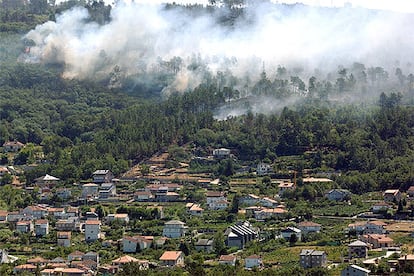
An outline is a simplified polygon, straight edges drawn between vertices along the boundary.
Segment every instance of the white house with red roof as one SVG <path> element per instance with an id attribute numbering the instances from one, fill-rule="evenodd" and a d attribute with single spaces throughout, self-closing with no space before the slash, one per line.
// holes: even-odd
<path id="1" fill-rule="evenodd" d="M 85 223 L 85 241 L 88 242 L 93 242 L 97 240 L 101 237 L 101 221 L 99 220 L 87 220 Z"/>
<path id="2" fill-rule="evenodd" d="M 159 259 L 161 263 L 161 265 L 166 266 L 172 267 L 173 266 L 184 266 L 184 260 L 185 256 L 183 252 L 181 251 L 165 251 Z"/>

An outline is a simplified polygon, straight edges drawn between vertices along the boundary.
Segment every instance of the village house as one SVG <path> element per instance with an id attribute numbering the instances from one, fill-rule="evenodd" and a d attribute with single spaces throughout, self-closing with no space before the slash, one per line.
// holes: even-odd
<path id="1" fill-rule="evenodd" d="M 38 267 L 31 264 L 23 264 L 21 265 L 15 266 L 13 269 L 13 273 L 16 275 L 24 274 L 25 273 L 30 273 L 28 274 L 34 273 L 37 268 Z"/>
<path id="2" fill-rule="evenodd" d="M 29 220 L 25 221 L 18 221 L 16 224 L 16 231 L 23 233 L 29 233 L 33 232 L 34 229 L 33 222 Z"/>
<path id="3" fill-rule="evenodd" d="M 113 272 L 119 271 L 118 270 L 124 265 L 130 263 L 138 263 L 139 269 L 140 270 L 145 270 L 149 269 L 149 261 L 147 260 L 140 260 L 128 255 L 125 255 L 112 261 L 112 265 L 118 268 Z"/>
<path id="4" fill-rule="evenodd" d="M 108 199 L 116 196 L 116 185 L 113 183 L 102 183 L 99 189 L 99 199 L 102 200 Z"/>
<path id="5" fill-rule="evenodd" d="M 48 215 L 49 214 L 47 208 L 46 208 L 39 206 L 34 205 L 30 206 L 27 206 L 27 207 L 23 209 L 21 213 L 25 216 L 29 217 L 33 217 L 35 219 L 39 219 L 46 218 Z"/>
<path id="6" fill-rule="evenodd" d="M 371 211 L 375 214 L 387 212 L 388 209 L 392 209 L 392 204 L 390 204 L 384 201 L 376 203 L 373 206 L 372 204 Z"/>
<path id="7" fill-rule="evenodd" d="M 278 185 L 279 191 L 278 193 L 280 197 L 283 197 L 284 194 L 289 191 L 294 191 L 296 189 L 296 185 L 294 183 L 288 182 L 283 182 Z"/>
<path id="8" fill-rule="evenodd" d="M 35 186 L 39 187 L 41 190 L 42 191 L 47 191 L 49 190 L 58 184 L 60 180 L 59 178 L 46 174 L 46 175 L 35 179 Z"/>
<path id="9" fill-rule="evenodd" d="M 68 256 L 68 262 L 77 261 L 81 261 L 83 257 L 83 255 L 86 253 L 79 251 L 75 251 L 71 253 Z"/>
<path id="10" fill-rule="evenodd" d="M 247 269 L 251 269 L 255 267 L 262 267 L 263 263 L 262 262 L 262 258 L 258 255 L 252 255 L 245 258 L 245 268 Z"/>
<path id="11" fill-rule="evenodd" d="M 177 220 L 173 220 L 166 222 L 164 225 L 163 231 L 163 235 L 164 237 L 173 238 L 177 238 L 184 237 L 186 232 L 187 232 L 188 228 L 189 227 L 185 226 L 185 223 Z"/>
<path id="12" fill-rule="evenodd" d="M 248 194 L 248 195 L 241 197 L 239 201 L 240 205 L 251 206 L 257 205 L 260 201 L 261 198 L 259 196 L 252 194 Z"/>
<path id="13" fill-rule="evenodd" d="M 364 221 L 359 221 L 352 223 L 348 224 L 347 229 L 347 231 L 348 233 L 353 231 L 357 234 L 362 234 L 364 231 L 366 227 L 366 222 Z"/>
<path id="14" fill-rule="evenodd" d="M 302 231 L 300 229 L 293 227 L 288 227 L 286 228 L 280 232 L 282 238 L 286 239 L 288 241 L 293 237 L 291 236 L 295 235 L 297 239 L 297 241 L 301 241 L 302 239 Z"/>
<path id="15" fill-rule="evenodd" d="M 259 200 L 259 204 L 262 206 L 271 208 L 273 207 L 277 207 L 279 205 L 278 201 L 277 201 L 274 199 L 268 197 L 264 197 Z"/>
<path id="16" fill-rule="evenodd" d="M 212 252 L 213 250 L 213 239 L 200 239 L 196 242 L 195 247 L 195 249 L 198 251 L 202 251 L 208 253 Z"/>
<path id="17" fill-rule="evenodd" d="M 22 143 L 18 141 L 7 141 L 2 144 L 3 149 L 3 152 L 17 152 L 21 150 L 25 145 Z"/>
<path id="18" fill-rule="evenodd" d="M 367 276 L 372 272 L 369 270 L 353 264 L 348 266 L 341 271 L 341 276 Z"/>
<path id="19" fill-rule="evenodd" d="M 398 189 L 389 189 L 385 191 L 384 190 L 383 197 L 384 201 L 387 202 L 399 202 L 401 199 L 402 194 L 401 193 Z"/>
<path id="20" fill-rule="evenodd" d="M 18 221 L 27 219 L 31 219 L 32 217 L 31 215 L 27 216 L 24 214 L 18 211 L 11 211 L 13 212 L 8 212 L 7 219 L 8 222 L 12 223 L 16 223 Z"/>
<path id="21" fill-rule="evenodd" d="M 186 205 L 187 213 L 194 216 L 202 216 L 204 211 L 204 209 L 200 207 L 200 205 L 199 204 L 191 203 L 187 203 Z"/>
<path id="22" fill-rule="evenodd" d="M 50 261 L 42 257 L 38 256 L 35 257 L 27 260 L 26 263 L 29 264 L 35 265 L 41 267 L 45 266 L 45 265 Z"/>
<path id="23" fill-rule="evenodd" d="M 387 232 L 385 228 L 385 226 L 388 224 L 382 221 L 372 220 L 371 221 L 367 221 L 365 225 L 365 230 L 364 228 L 363 234 L 384 234 Z"/>
<path id="24" fill-rule="evenodd" d="M 40 219 L 35 221 L 35 235 L 38 237 L 43 237 L 49 234 L 49 224 L 48 220 L 44 219 Z"/>
<path id="25" fill-rule="evenodd" d="M 59 199 L 65 200 L 70 199 L 72 195 L 71 189 L 65 188 L 59 188 L 57 189 L 56 189 L 55 193 L 56 197 L 61 198 Z"/>
<path id="26" fill-rule="evenodd" d="M 234 255 L 221 255 L 219 259 L 219 264 L 223 265 L 227 265 L 234 266 L 236 265 L 237 257 Z"/>
<path id="27" fill-rule="evenodd" d="M 71 246 L 71 232 L 69 231 L 58 231 L 57 234 L 57 244 L 58 246 L 69 247 Z"/>
<path id="28" fill-rule="evenodd" d="M 82 256 L 82 261 L 92 261 L 99 265 L 99 259 L 100 261 L 99 255 L 98 253 L 91 251 L 90 251 L 86 253 Z"/>
<path id="29" fill-rule="evenodd" d="M 180 195 L 176 192 L 172 192 L 168 191 L 168 187 L 161 187 L 155 194 L 155 201 L 160 202 L 175 202 L 180 201 Z"/>
<path id="30" fill-rule="evenodd" d="M 65 216 L 65 209 L 60 207 L 59 208 L 53 207 L 48 207 L 47 210 L 48 214 L 56 219 L 63 219 Z"/>
<path id="31" fill-rule="evenodd" d="M 337 201 L 344 201 L 350 199 L 351 194 L 352 193 L 347 190 L 343 189 L 331 189 L 333 190 L 329 190 L 326 194 L 325 192 L 325 196 L 328 200 Z"/>
<path id="32" fill-rule="evenodd" d="M 85 241 L 88 242 L 93 242 L 99 239 L 101 235 L 100 229 L 101 225 L 101 221 L 97 220 L 87 220 L 85 223 Z"/>
<path id="33" fill-rule="evenodd" d="M 64 213 L 65 218 L 77 217 L 81 216 L 80 215 L 79 207 L 68 206 L 65 211 L 65 215 Z"/>
<path id="34" fill-rule="evenodd" d="M 220 148 L 218 149 L 214 149 L 213 152 L 213 157 L 219 159 L 225 159 L 230 157 L 230 153 L 231 153 L 230 149 L 224 148 Z"/>
<path id="35" fill-rule="evenodd" d="M 82 190 L 81 194 L 82 198 L 93 198 L 98 197 L 99 193 L 99 185 L 94 183 L 89 183 L 82 185 Z"/>
<path id="36" fill-rule="evenodd" d="M 243 249 L 247 243 L 257 239 L 259 233 L 258 229 L 254 228 L 248 221 L 243 221 L 245 222 L 239 222 L 227 228 L 224 234 L 225 238 L 226 238 L 225 243 L 228 247 L 238 247 L 239 249 Z"/>
<path id="37" fill-rule="evenodd" d="M 280 218 L 284 216 L 288 213 L 285 209 L 279 208 L 260 208 L 259 210 L 255 211 L 254 212 L 254 216 L 256 220 L 263 220 L 273 218 Z"/>
<path id="38" fill-rule="evenodd" d="M 303 234 L 306 235 L 310 233 L 319 233 L 321 230 L 321 226 L 320 224 L 309 221 L 304 221 L 297 224 L 297 228 L 300 229 Z"/>
<path id="39" fill-rule="evenodd" d="M 159 259 L 161 261 L 161 265 L 170 267 L 175 266 L 184 266 L 184 253 L 181 251 L 165 251 Z"/>
<path id="40" fill-rule="evenodd" d="M 356 258 L 367 258 L 368 254 L 369 245 L 359 240 L 358 240 L 348 244 L 348 257 L 349 259 Z"/>
<path id="41" fill-rule="evenodd" d="M 79 232 L 80 230 L 81 225 L 78 217 L 70 217 L 67 219 L 61 219 L 56 222 L 55 227 L 57 231 L 74 231 Z"/>
<path id="42" fill-rule="evenodd" d="M 124 253 L 134 253 L 140 250 L 144 250 L 145 249 L 150 248 L 153 242 L 154 238 L 153 236 L 124 236 L 122 240 L 122 248 Z"/>
<path id="43" fill-rule="evenodd" d="M 266 175 L 272 172 L 272 168 L 271 164 L 266 164 L 268 163 L 259 162 L 261 163 L 258 163 L 256 170 L 257 175 L 260 176 Z"/>
<path id="44" fill-rule="evenodd" d="M 392 247 L 394 244 L 393 239 L 392 239 L 386 235 L 382 234 L 369 234 L 365 235 L 362 235 L 360 238 L 362 241 L 372 246 L 373 249 L 379 248 L 383 248 Z"/>
<path id="45" fill-rule="evenodd" d="M 155 184 L 150 184 L 145 187 L 145 191 L 149 191 L 150 192 L 154 195 L 160 191 L 161 190 L 166 190 L 169 192 L 179 192 L 181 189 L 182 187 L 183 186 L 175 183 L 162 183 L 164 184 L 158 183 L 153 183 Z"/>
<path id="46" fill-rule="evenodd" d="M 322 267 L 326 266 L 327 262 L 327 256 L 325 252 L 323 251 L 319 251 L 311 249 L 302 249 L 301 253 L 300 254 L 300 263 L 301 267 L 306 268 Z"/>
<path id="47" fill-rule="evenodd" d="M 105 219 L 107 223 L 111 223 L 115 221 L 116 221 L 120 222 L 124 224 L 128 224 L 130 220 L 128 214 L 124 213 L 126 214 L 108 214 Z"/>
<path id="48" fill-rule="evenodd" d="M 99 184 L 104 183 L 108 183 L 112 182 L 113 178 L 113 175 L 111 171 L 109 170 L 96 170 L 92 175 L 93 181 L 94 183 Z"/>
<path id="49" fill-rule="evenodd" d="M 140 202 L 144 202 L 153 201 L 154 199 L 154 198 L 153 194 L 149 191 L 138 191 L 134 193 L 134 200 Z"/>
<path id="50" fill-rule="evenodd" d="M 208 208 L 212 210 L 222 210 L 227 208 L 228 206 L 227 198 L 224 192 L 210 191 L 209 190 L 206 194 L 206 199 Z"/>

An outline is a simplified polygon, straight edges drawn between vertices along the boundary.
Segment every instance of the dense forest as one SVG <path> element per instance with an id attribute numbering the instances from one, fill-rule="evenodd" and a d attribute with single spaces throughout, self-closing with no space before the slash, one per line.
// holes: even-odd
<path id="1" fill-rule="evenodd" d="M 317 172 L 340 172 L 334 177 L 337 184 L 356 193 L 388 188 L 406 188 L 414 184 L 413 165 L 414 135 L 414 76 L 409 70 L 394 66 L 390 69 L 356 62 L 348 66 L 340 65 L 324 75 L 325 69 L 311 75 L 296 67 L 289 68 L 281 65 L 275 68 L 263 67 L 261 74 L 245 80 L 229 71 L 210 71 L 203 60 L 195 56 L 189 64 L 181 63 L 179 56 L 171 60 L 158 60 L 159 69 L 157 74 L 142 73 L 137 81 L 125 76 L 121 85 L 113 85 L 117 70 L 100 80 L 62 78 L 62 64 L 24 62 L 24 56 L 30 49 L 30 41 L 23 39 L 25 33 L 39 23 L 55 19 L 56 15 L 75 5 L 85 5 L 90 13 L 90 19 L 103 24 L 110 19 L 110 8 L 101 2 L 72 0 L 56 6 L 45 1 L 31 1 L 32 5 L 19 7 L 16 1 L 3 1 L 0 16 L 0 145 L 9 140 L 17 140 L 30 145 L 15 158 L 14 165 L 38 162 L 36 168 L 25 173 L 27 182 L 47 172 L 70 182 L 86 179 L 98 168 L 110 169 L 118 175 L 124 172 L 132 165 L 172 145 L 189 145 L 201 149 L 220 147 L 230 148 L 240 160 L 255 162 L 262 160 L 276 161 L 279 156 L 294 155 L 304 156 L 307 168 Z M 201 78 L 200 84 L 181 93 L 171 90 L 167 95 L 162 92 L 176 72 L 176 66 L 186 66 L 186 70 L 196 72 Z M 243 14 L 242 9 L 230 6 L 232 12 L 221 18 L 220 24 L 229 24 Z M 188 9 L 194 17 L 203 9 L 212 10 L 213 6 L 203 7 L 166 5 L 164 9 Z M 0 158 L 4 164 L 8 159 Z"/>

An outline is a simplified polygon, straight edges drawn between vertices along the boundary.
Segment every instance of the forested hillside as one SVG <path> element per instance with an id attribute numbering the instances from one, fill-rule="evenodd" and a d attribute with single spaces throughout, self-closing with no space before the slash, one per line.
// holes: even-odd
<path id="1" fill-rule="evenodd" d="M 275 68 L 264 67 L 259 60 L 256 67 L 262 67 L 261 74 L 243 78 L 228 71 L 211 71 L 203 58 L 196 57 L 186 66 L 177 59 L 171 59 L 190 72 L 197 72 L 199 84 L 182 92 L 172 89 L 166 94 L 161 92 L 178 73 L 173 65 L 160 58 L 158 73 L 150 76 L 148 72 L 139 75 L 138 80 L 130 76 L 120 77 L 123 85 L 113 85 L 117 70 L 101 79 L 63 78 L 64 64 L 27 62 L 31 44 L 21 34 L 41 22 L 55 18 L 55 14 L 64 10 L 64 6 L 52 6 L 39 11 L 35 9 L 5 9 L 1 10 L 0 72 L 0 144 L 11 139 L 42 146 L 43 157 L 36 168 L 26 173 L 27 182 L 47 172 L 69 182 L 88 178 L 95 169 L 102 168 L 110 169 L 118 176 L 132 165 L 169 146 L 191 144 L 196 148 L 228 147 L 236 152 L 239 159 L 247 161 L 276 160 L 279 156 L 292 155 L 304 156 L 303 163 L 298 163 L 296 169 L 306 167 L 317 172 L 342 172 L 335 180 L 339 185 L 358 193 L 391 187 L 408 187 L 414 183 L 413 167 L 414 133 L 414 78 L 409 66 L 405 70 L 396 65 L 388 69 L 375 65 L 366 65 L 356 62 L 348 66 L 341 65 L 325 74 L 325 67 L 311 74 L 296 67 L 289 68 L 281 65 Z M 37 147 L 28 147 L 16 160 L 16 164 L 35 161 Z M 88 6 L 101 25 L 108 19 L 97 6 Z M 220 24 L 226 24 L 237 15 L 235 11 L 230 17 L 222 17 Z M 145 76 L 152 80 L 149 84 L 142 81 Z M 81 1 L 70 1 L 65 5 L 74 4 Z M 107 6 L 100 7 L 108 13 Z"/>

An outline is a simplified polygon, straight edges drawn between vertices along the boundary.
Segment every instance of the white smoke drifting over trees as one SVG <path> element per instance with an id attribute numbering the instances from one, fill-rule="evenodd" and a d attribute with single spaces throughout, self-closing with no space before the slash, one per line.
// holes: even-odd
<path id="1" fill-rule="evenodd" d="M 267 3 L 245 7 L 241 16 L 231 21 L 223 21 L 223 18 L 231 18 L 234 12 L 221 8 L 203 7 L 197 6 L 189 8 L 128 3 L 116 5 L 111 12 L 111 21 L 103 26 L 88 20 L 88 11 L 83 8 L 76 8 L 65 12 L 57 17 L 55 22 L 48 22 L 38 26 L 27 34 L 26 38 L 35 42 L 26 60 L 44 63 L 58 63 L 64 66 L 63 77 L 72 78 L 101 80 L 109 77 L 112 83 L 132 77 L 143 78 L 164 71 L 170 72 L 164 91 L 184 91 L 198 85 L 207 73 L 214 75 L 218 72 L 230 71 L 235 77 L 255 80 L 259 78 L 264 65 L 269 74 L 276 71 L 278 65 L 304 68 L 304 77 L 310 77 L 316 68 L 320 71 L 325 72 L 357 62 L 370 66 L 394 67 L 397 61 L 400 67 L 411 64 L 414 54 L 414 38 L 411 34 L 414 23 L 413 15 L 363 9 L 344 8 L 339 9 L 307 7 L 300 5 L 292 6 Z"/>

